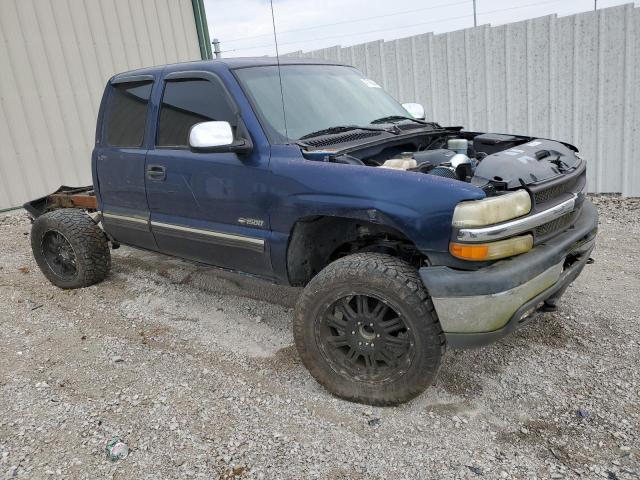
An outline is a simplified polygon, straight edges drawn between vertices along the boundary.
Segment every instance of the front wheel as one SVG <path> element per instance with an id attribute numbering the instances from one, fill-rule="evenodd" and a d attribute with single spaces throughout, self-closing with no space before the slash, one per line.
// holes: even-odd
<path id="1" fill-rule="evenodd" d="M 83 211 L 76 209 L 60 209 L 45 214 L 37 218 L 32 225 L 31 236 L 31 244 L 34 257 L 40 269 L 51 283 L 61 288 L 70 289 L 85 287 L 102 281 L 106 276 L 110 267 L 110 253 L 107 239 L 104 233 L 96 223 Z"/>
<path id="2" fill-rule="evenodd" d="M 303 362 L 315 379 L 332 393 L 347 400 L 376 405 L 393 405 L 407 401 L 423 392 L 435 380 L 444 348 L 445 340 L 431 301 L 415 269 L 405 262 L 387 255 L 372 253 L 363 253 L 345 257 L 328 265 L 306 287 L 297 303 L 294 321 L 294 333 L 296 345 Z"/>

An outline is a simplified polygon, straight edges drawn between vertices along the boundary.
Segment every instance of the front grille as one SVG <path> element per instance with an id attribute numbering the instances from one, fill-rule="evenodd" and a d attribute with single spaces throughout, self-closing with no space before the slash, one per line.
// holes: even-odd
<path id="1" fill-rule="evenodd" d="M 578 190 L 577 185 L 586 176 L 581 175 L 565 182 L 557 184 L 545 189 L 535 192 L 534 193 L 534 199 L 536 204 L 544 203 L 566 193 L 576 192 Z"/>
<path id="2" fill-rule="evenodd" d="M 380 132 L 368 131 L 353 133 L 346 133 L 339 135 L 334 135 L 330 137 L 327 137 L 310 140 L 304 140 L 305 144 L 314 147 L 323 147 L 342 143 L 346 143 L 361 139 L 368 138 L 380 135 Z"/>
<path id="3" fill-rule="evenodd" d="M 571 224 L 573 220 L 575 215 L 575 211 L 566 214 L 554 220 L 545 224 L 539 226 L 534 229 L 534 233 L 537 241 L 539 241 L 554 234 L 563 230 Z"/>
<path id="4" fill-rule="evenodd" d="M 586 170 L 583 165 L 575 171 L 558 180 L 551 181 L 547 186 L 543 185 L 531 187 L 531 191 L 534 202 L 534 211 L 539 212 L 552 207 L 565 199 L 569 198 L 569 194 L 576 194 L 580 192 L 586 183 Z M 545 224 L 539 226 L 534 229 L 534 240 L 535 244 L 543 243 L 558 234 L 564 231 L 572 225 L 579 214 L 582 204 L 582 197 L 576 197 L 576 203 L 574 211 L 560 217 Z"/>

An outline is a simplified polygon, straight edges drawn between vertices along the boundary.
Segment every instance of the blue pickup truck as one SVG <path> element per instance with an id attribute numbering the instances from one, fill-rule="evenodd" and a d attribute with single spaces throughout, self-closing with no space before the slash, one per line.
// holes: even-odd
<path id="1" fill-rule="evenodd" d="M 249 274 L 277 283 L 304 287 L 296 306 L 293 324 L 296 345 L 303 362 L 315 379 L 333 393 L 346 399 L 377 405 L 397 404 L 417 396 L 433 382 L 446 347 L 459 348 L 488 344 L 530 321 L 540 311 L 555 309 L 557 301 L 590 260 L 597 229 L 597 211 L 586 198 L 586 164 L 574 146 L 562 142 L 519 135 L 473 132 L 424 120 L 424 108 L 418 104 L 399 104 L 374 81 L 348 65 L 306 59 L 245 58 L 187 63 L 147 68 L 115 75 L 108 81 L 99 111 L 92 161 L 93 186 L 80 188 L 61 187 L 60 191 L 24 205 L 33 217 L 31 240 L 35 260 L 46 277 L 61 289 L 85 287 L 105 279 L 110 266 L 110 250 L 123 244 Z"/>

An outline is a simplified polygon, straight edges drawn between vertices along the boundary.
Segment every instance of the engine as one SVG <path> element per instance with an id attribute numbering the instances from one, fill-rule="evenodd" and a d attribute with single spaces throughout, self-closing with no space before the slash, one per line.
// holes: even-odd
<path id="1" fill-rule="evenodd" d="M 426 141 L 419 139 L 411 142 L 382 144 L 352 150 L 348 153 L 334 154 L 322 150 L 306 151 L 306 158 L 349 164 L 422 173 L 471 183 L 481 188 L 489 195 L 552 179 L 577 168 L 581 161 L 574 147 L 561 142 L 531 137 L 489 133 L 477 134 L 468 132 L 451 131 L 427 137 Z"/>
<path id="2" fill-rule="evenodd" d="M 381 162 L 380 168 L 393 168 L 419 172 L 472 183 L 481 188 L 489 195 L 557 177 L 576 167 L 581 160 L 575 150 L 560 142 L 549 140 L 490 133 L 473 136 L 471 141 L 466 138 L 451 137 L 441 140 L 441 145 L 413 152 L 403 152 L 398 156 Z"/>
<path id="3" fill-rule="evenodd" d="M 461 138 L 452 138 L 447 140 L 447 148 L 441 148 L 411 152 L 403 152 L 399 158 L 394 158 L 384 161 L 380 167 L 414 171 L 430 174 L 463 181 L 469 181 L 473 175 L 474 170 L 478 162 L 472 148 L 467 139 Z"/>

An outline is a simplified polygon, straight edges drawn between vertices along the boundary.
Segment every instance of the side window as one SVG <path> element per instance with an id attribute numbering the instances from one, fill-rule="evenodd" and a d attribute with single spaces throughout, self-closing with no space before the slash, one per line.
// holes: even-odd
<path id="1" fill-rule="evenodd" d="M 167 147 L 188 147 L 188 137 L 190 129 L 194 124 L 207 121 L 226 121 L 230 123 L 235 133 L 237 120 L 227 100 L 226 95 L 222 87 L 216 83 L 203 79 L 188 79 L 184 80 L 171 80 L 166 82 L 159 117 L 157 145 Z"/>
<path id="2" fill-rule="evenodd" d="M 112 85 L 106 109 L 105 123 L 106 127 L 106 141 L 108 145 L 120 147 L 140 147 L 143 142 L 148 107 L 153 81 L 129 82 Z"/>

